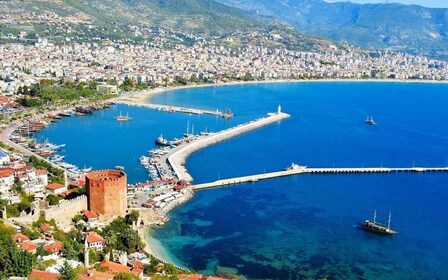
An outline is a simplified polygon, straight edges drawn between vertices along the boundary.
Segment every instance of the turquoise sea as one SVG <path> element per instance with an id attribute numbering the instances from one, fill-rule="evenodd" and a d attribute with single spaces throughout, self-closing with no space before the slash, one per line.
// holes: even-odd
<path id="1" fill-rule="evenodd" d="M 99 168 L 110 168 L 116 165 L 124 165 L 130 182 L 147 180 L 145 170 L 139 166 L 138 157 L 154 146 L 154 141 L 161 133 L 168 138 L 180 137 L 189 123 L 198 130 L 216 131 L 263 116 L 281 104 L 284 111 L 292 115 L 290 119 L 246 134 L 197 152 L 188 159 L 187 167 L 197 183 L 224 178 L 280 170 L 293 162 L 312 167 L 342 167 L 383 166 L 387 167 L 446 166 L 448 159 L 448 84 L 356 82 L 312 82 L 244 85 L 177 90 L 160 94 L 152 98 L 152 102 L 208 109 L 231 109 L 236 116 L 229 120 L 209 116 L 169 113 L 122 105 L 117 105 L 89 116 L 67 118 L 37 133 L 36 138 L 64 144 L 68 162 Z M 328 279 L 446 279 L 448 274 L 448 173 L 396 173 L 382 174 L 302 175 L 218 189 L 201 191 L 189 202 L 170 213 L 170 222 L 152 233 L 178 263 L 205 274 L 213 274 L 217 266 L 230 268 L 249 279 L 317 279 L 326 275 Z M 392 237 L 380 236 L 358 230 L 356 225 L 373 214 L 376 208 L 379 220 L 386 222 L 388 213 L 392 212 L 392 226 L 400 232 Z M 127 123 L 118 123 L 112 118 L 121 111 L 129 113 L 133 120 Z M 367 116 L 374 116 L 377 126 L 363 124 Z"/>

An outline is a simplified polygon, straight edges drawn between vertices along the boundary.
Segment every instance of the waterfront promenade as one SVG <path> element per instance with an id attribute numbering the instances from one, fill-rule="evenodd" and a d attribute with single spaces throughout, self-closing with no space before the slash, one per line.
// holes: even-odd
<path id="1" fill-rule="evenodd" d="M 178 180 L 185 180 L 189 182 L 193 181 L 193 179 L 184 166 L 185 162 L 189 155 L 203 148 L 226 140 L 233 137 L 282 120 L 290 117 L 291 115 L 281 112 L 280 107 L 276 113 L 269 113 L 267 117 L 262 118 L 243 124 L 203 137 L 177 149 L 171 154 L 168 156 L 167 161 L 177 176 Z"/>
<path id="2" fill-rule="evenodd" d="M 302 174 L 336 174 L 359 173 L 382 173 L 405 172 L 448 172 L 448 167 L 422 167 L 400 168 L 373 167 L 361 168 L 308 168 L 304 166 L 296 166 L 296 167 L 288 170 L 252 175 L 232 178 L 219 180 L 212 182 L 194 185 L 191 187 L 195 190 L 198 190 L 219 187 L 225 187 L 245 183 L 274 178 Z"/>

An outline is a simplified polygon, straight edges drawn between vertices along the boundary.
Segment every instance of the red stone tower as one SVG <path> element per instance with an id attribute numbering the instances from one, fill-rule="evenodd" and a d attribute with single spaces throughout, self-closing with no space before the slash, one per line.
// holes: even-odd
<path id="1" fill-rule="evenodd" d="M 112 218 L 118 216 L 124 216 L 127 208 L 127 176 L 123 171 L 117 170 L 101 170 L 89 173 L 86 177 L 86 182 L 88 198 L 88 206 L 90 211 L 101 214 L 106 218 Z"/>

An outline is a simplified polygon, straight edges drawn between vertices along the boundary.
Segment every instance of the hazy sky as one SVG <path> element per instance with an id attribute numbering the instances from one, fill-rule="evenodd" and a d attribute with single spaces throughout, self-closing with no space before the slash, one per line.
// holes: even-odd
<path id="1" fill-rule="evenodd" d="M 413 4 L 415 4 L 427 7 L 441 7 L 448 8 L 448 0 L 391 0 L 387 1 L 383 0 L 349 0 L 349 2 L 360 3 L 383 3 L 387 2 L 392 3 Z M 331 2 L 339 2 L 348 1 L 346 0 L 326 0 L 324 1 Z"/>

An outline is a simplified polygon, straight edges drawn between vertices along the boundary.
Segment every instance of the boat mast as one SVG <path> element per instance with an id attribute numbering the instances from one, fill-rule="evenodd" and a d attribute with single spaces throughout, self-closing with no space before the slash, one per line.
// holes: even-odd
<path id="1" fill-rule="evenodd" d="M 187 130 L 186 133 L 188 137 L 189 131 L 189 119 L 187 122 Z"/>
<path id="2" fill-rule="evenodd" d="M 373 222 L 376 223 L 376 209 L 374 212 Z"/>
<path id="3" fill-rule="evenodd" d="M 389 211 L 389 215 L 388 224 L 387 230 L 390 230 L 391 217 L 391 213 Z"/>

